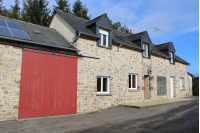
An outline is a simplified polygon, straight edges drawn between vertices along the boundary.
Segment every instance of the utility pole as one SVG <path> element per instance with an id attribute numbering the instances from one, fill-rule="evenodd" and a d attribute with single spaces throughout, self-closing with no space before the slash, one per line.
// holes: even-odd
<path id="1" fill-rule="evenodd" d="M 158 42 L 157 40 L 158 44 L 157 44 L 158 46 L 159 42 L 161 42 L 159 39 L 158 32 L 161 31 L 163 30 L 161 30 L 156 27 L 155 28 L 156 32 L 157 30 L 157 34 Z"/>

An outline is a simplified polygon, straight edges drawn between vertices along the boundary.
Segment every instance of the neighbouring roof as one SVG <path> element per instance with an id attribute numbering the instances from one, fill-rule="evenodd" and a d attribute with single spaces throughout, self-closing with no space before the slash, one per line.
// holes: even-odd
<path id="1" fill-rule="evenodd" d="M 192 74 L 188 72 L 188 76 L 189 75 L 194 78 L 195 76 Z"/>
<path id="2" fill-rule="evenodd" d="M 20 23 L 23 29 L 27 34 L 31 40 L 25 41 L 28 42 L 32 42 L 40 44 L 44 44 L 48 46 L 50 46 L 62 48 L 68 48 L 77 49 L 74 47 L 63 37 L 54 29 L 53 29 L 46 27 L 37 25 L 22 21 L 9 18 L 2 16 L 0 16 L 0 18 L 6 19 L 8 20 L 12 20 L 12 21 Z M 11 37 L 10 37 L 11 39 L 13 38 Z"/>

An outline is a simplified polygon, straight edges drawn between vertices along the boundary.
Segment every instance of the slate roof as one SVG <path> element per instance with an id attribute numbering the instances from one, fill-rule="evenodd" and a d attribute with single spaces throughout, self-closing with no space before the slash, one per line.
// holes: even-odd
<path id="1" fill-rule="evenodd" d="M 80 32 L 84 33 L 88 35 L 95 36 L 97 37 L 96 34 L 86 27 L 95 23 L 106 14 L 103 14 L 89 21 L 75 16 L 70 14 L 65 13 L 59 10 L 55 10 L 55 13 L 57 13 L 67 22 L 76 30 L 79 32 Z M 146 31 L 145 31 L 135 34 L 128 34 L 120 32 L 114 29 L 113 30 L 113 41 L 117 43 L 132 47 L 140 50 L 144 50 L 141 48 L 136 44 L 131 41 L 135 41 L 141 39 L 144 34 L 148 32 Z M 168 42 L 170 43 L 167 43 L 159 45 L 152 44 L 151 47 L 152 53 L 154 53 L 161 56 L 168 58 L 169 58 L 169 56 L 159 50 L 161 50 L 168 49 L 171 44 L 172 46 L 172 42 Z M 175 56 L 175 60 L 180 61 L 184 63 L 189 64 L 189 63 L 177 56 Z"/>
<path id="2" fill-rule="evenodd" d="M 63 37 L 54 29 L 53 29 L 46 27 L 33 24 L 22 21 L 9 18 L 2 16 L 0 16 L 0 18 L 11 20 L 15 22 L 19 22 L 24 30 L 27 34 L 31 40 L 29 41 L 31 42 L 46 44 L 49 46 L 57 47 L 70 48 L 76 49 Z M 39 34 L 34 32 L 34 30 L 40 31 L 40 33 Z M 9 37 L 12 38 L 14 37 Z M 28 41 L 30 40 L 26 40 Z"/>
<path id="3" fill-rule="evenodd" d="M 113 32 L 113 40 L 118 43 L 121 43 L 128 46 L 138 49 L 143 50 L 142 48 L 141 48 L 136 44 L 132 42 L 128 39 L 129 34 L 123 33 L 114 29 Z"/>
<path id="4" fill-rule="evenodd" d="M 160 51 L 155 47 L 158 45 L 152 44 L 151 45 L 151 49 L 152 53 L 166 57 L 167 57 L 169 56 L 164 53 Z"/>
<path id="5" fill-rule="evenodd" d="M 89 35 L 97 37 L 95 33 L 93 33 L 90 29 L 86 28 L 86 26 L 87 28 L 86 23 L 89 21 L 79 17 L 77 17 L 73 15 L 66 13 L 63 12 L 58 10 L 55 10 L 55 13 L 59 14 L 64 20 L 70 24 L 73 28 L 79 32 L 86 33 L 84 34 Z"/>
<path id="6" fill-rule="evenodd" d="M 144 31 L 136 34 L 133 34 L 128 37 L 130 39 L 128 40 L 135 41 L 141 39 L 142 37 L 145 33 L 146 32 L 148 31 Z"/>
<path id="7" fill-rule="evenodd" d="M 155 47 L 159 50 L 164 50 L 169 49 L 170 45 L 172 45 L 172 42 L 168 42 L 168 43 L 161 44 L 159 45 L 155 45 Z"/>
<path id="8" fill-rule="evenodd" d="M 107 13 L 103 14 L 87 22 L 86 21 L 86 26 L 89 26 L 95 23 L 101 18 L 105 15 L 107 15 L 105 14 Z"/>
<path id="9" fill-rule="evenodd" d="M 187 64 L 191 64 L 181 58 L 179 56 L 175 55 L 175 61 L 179 61 Z"/>

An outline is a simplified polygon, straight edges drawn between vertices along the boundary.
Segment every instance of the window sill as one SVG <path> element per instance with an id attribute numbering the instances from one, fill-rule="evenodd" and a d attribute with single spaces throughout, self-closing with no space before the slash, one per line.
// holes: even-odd
<path id="1" fill-rule="evenodd" d="M 131 92 L 140 92 L 140 90 L 134 89 L 130 89 L 129 87 L 128 91 Z"/>
<path id="2" fill-rule="evenodd" d="M 98 46 L 104 48 L 108 49 L 112 49 L 113 48 L 102 45 L 99 44 Z"/>
<path id="3" fill-rule="evenodd" d="M 181 91 L 185 91 L 185 89 L 180 89 Z"/>
<path id="4" fill-rule="evenodd" d="M 112 96 L 112 94 L 110 93 L 97 93 L 96 96 Z"/>
<path id="5" fill-rule="evenodd" d="M 143 56 L 143 58 L 151 59 L 151 57 L 149 57 Z"/>

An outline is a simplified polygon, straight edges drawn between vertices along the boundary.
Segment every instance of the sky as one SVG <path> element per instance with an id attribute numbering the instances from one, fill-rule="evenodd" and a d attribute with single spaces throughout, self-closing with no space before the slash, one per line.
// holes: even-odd
<path id="1" fill-rule="evenodd" d="M 92 19 L 102 14 L 107 13 L 108 17 L 114 22 L 121 22 L 122 25 L 126 25 L 130 29 L 132 29 L 133 33 L 138 33 L 146 30 L 148 33 L 153 43 L 158 44 L 158 40 L 160 41 L 159 44 L 169 42 L 173 42 L 176 51 L 175 54 L 182 58 L 191 64 L 188 67 L 188 72 L 192 73 L 194 76 L 199 77 L 199 0 L 100 0 L 81 0 L 88 9 L 88 13 Z M 14 0 L 3 0 L 3 5 L 10 9 L 10 5 L 14 5 Z M 49 0 L 49 6 L 52 10 L 53 5 L 57 5 L 56 4 L 55 0 Z M 72 7 L 74 0 L 68 0 Z M 162 30 L 158 32 L 154 29 L 157 28 Z M 22 8 L 22 0 L 18 0 L 21 2 L 20 5 Z"/>

